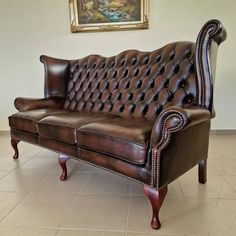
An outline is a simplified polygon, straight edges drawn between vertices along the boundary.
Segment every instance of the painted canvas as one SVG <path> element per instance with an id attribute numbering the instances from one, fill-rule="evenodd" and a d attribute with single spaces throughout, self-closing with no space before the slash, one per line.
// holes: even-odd
<path id="1" fill-rule="evenodd" d="M 140 21 L 141 19 L 141 0 L 78 0 L 78 8 L 79 22 L 82 24 L 100 23 L 117 22 L 121 22 Z"/>
<path id="2" fill-rule="evenodd" d="M 100 30 L 98 29 L 106 30 L 110 30 L 132 28 L 148 28 L 148 0 L 70 0 L 71 21 L 72 27 L 72 32 L 76 32 L 86 30 Z"/>

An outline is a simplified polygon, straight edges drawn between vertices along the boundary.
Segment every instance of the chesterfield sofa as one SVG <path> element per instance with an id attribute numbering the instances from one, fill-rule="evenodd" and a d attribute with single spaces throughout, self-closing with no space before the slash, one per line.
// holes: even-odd
<path id="1" fill-rule="evenodd" d="M 144 185 L 144 191 L 151 203 L 153 211 L 151 226 L 155 229 L 159 229 L 161 225 L 158 217 L 161 206 L 167 193 L 167 185 L 196 165 L 199 169 L 199 182 L 204 184 L 206 180 L 209 132 L 211 120 L 215 115 L 213 103 L 213 88 L 215 76 L 217 48 L 226 38 L 226 32 L 219 20 L 211 20 L 203 26 L 195 43 L 185 41 L 172 43 L 152 52 L 142 52 L 134 50 L 128 50 L 116 56 L 107 58 L 97 55 L 91 55 L 78 60 L 67 60 L 57 59 L 42 55 L 40 59 L 44 65 L 45 71 L 45 93 L 43 99 L 16 98 L 15 107 L 19 112 L 8 117 L 11 130 L 11 144 L 15 151 L 14 160 L 19 156 L 17 145 L 20 140 L 49 149 L 59 153 L 59 162 L 62 168 L 61 180 L 65 180 L 67 176 L 66 162 L 71 157 L 102 168 Z"/>

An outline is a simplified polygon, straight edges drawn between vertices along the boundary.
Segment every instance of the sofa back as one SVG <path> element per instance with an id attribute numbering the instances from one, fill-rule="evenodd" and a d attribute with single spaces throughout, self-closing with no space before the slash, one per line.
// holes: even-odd
<path id="1" fill-rule="evenodd" d="M 162 110 L 169 106 L 183 106 L 187 104 L 200 106 L 210 111 L 212 118 L 215 114 L 214 112 L 213 99 L 215 72 L 218 47 L 227 37 L 227 33 L 220 21 L 214 19 L 207 22 L 200 31 L 197 38 L 196 43 L 188 42 L 178 42 L 167 45 L 160 49 L 150 52 L 141 52 L 133 50 L 126 51 L 116 56 L 107 58 L 97 55 L 93 55 L 77 60 L 67 60 L 54 58 L 43 55 L 39 58 L 44 65 L 45 73 L 44 93 L 46 97 L 59 97 L 65 101 L 64 108 L 74 111 L 84 111 L 110 113 L 122 116 L 144 117 L 150 120 L 155 119 Z"/>
<path id="2" fill-rule="evenodd" d="M 152 52 L 142 52 L 134 50 L 128 50 L 116 56 L 107 58 L 96 55 L 92 55 L 78 60 L 70 61 L 70 78 L 68 84 L 67 97 L 64 106 L 65 109 L 69 109 L 75 111 L 85 111 L 109 113 L 122 116 L 144 117 L 149 120 L 155 119 L 160 112 L 166 107 L 172 105 L 182 106 L 186 104 L 192 104 L 196 101 L 197 87 L 196 76 L 194 66 L 194 54 L 195 44 L 190 42 L 176 42 L 168 45 Z"/>

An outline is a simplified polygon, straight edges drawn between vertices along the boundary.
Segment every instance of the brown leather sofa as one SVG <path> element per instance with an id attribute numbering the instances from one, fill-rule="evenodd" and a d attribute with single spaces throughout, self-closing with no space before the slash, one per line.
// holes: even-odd
<path id="1" fill-rule="evenodd" d="M 204 25 L 199 34 L 196 43 L 190 42 L 178 42 L 172 43 L 152 52 L 142 52 L 134 50 L 128 50 L 116 56 L 107 58 L 97 55 L 93 55 L 77 60 L 67 60 L 57 59 L 46 56 L 40 58 L 45 68 L 45 99 L 16 98 L 15 107 L 19 112 L 9 117 L 9 124 L 11 128 L 11 143 L 15 151 L 14 159 L 18 158 L 17 144 L 20 140 L 53 150 L 59 153 L 59 161 L 63 170 L 61 180 L 67 179 L 66 161 L 71 157 L 81 160 L 143 184 L 145 193 L 152 205 L 153 210 L 152 227 L 156 229 L 160 228 L 159 211 L 167 192 L 167 185 L 193 167 L 199 164 L 199 183 L 206 183 L 206 166 L 207 162 L 210 121 L 215 115 L 213 105 L 213 86 L 215 77 L 216 57 L 218 47 L 226 38 L 226 32 L 219 20 L 211 20 Z"/>

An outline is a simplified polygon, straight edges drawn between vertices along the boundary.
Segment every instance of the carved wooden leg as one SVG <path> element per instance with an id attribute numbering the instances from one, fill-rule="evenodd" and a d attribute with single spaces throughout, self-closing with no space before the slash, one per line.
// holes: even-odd
<path id="1" fill-rule="evenodd" d="M 158 229 L 162 226 L 161 225 L 159 218 L 159 212 L 164 200 L 167 193 L 168 188 L 169 187 L 165 186 L 159 190 L 156 190 L 146 186 L 144 186 L 144 192 L 146 196 L 147 196 L 150 201 L 152 206 L 153 214 L 151 224 L 152 228 L 157 230 Z"/>
<path id="2" fill-rule="evenodd" d="M 71 158 L 65 155 L 61 154 L 59 156 L 59 163 L 62 169 L 62 173 L 60 177 L 61 182 L 62 181 L 65 181 L 67 178 L 67 169 L 66 162 Z"/>
<path id="3" fill-rule="evenodd" d="M 19 154 L 18 147 L 17 146 L 20 140 L 12 138 L 11 140 L 11 144 L 15 152 L 13 158 L 14 159 L 18 159 Z"/>
<path id="4" fill-rule="evenodd" d="M 207 181 L 207 160 L 203 160 L 199 162 L 198 167 L 198 178 L 200 183 L 205 184 Z"/>

